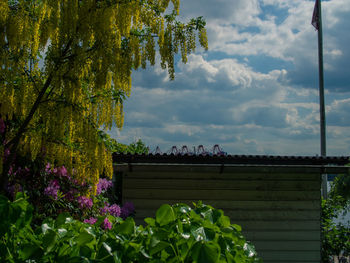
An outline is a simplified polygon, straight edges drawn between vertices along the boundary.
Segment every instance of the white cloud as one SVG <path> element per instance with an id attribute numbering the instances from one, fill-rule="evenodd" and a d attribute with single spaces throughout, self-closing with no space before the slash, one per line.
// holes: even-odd
<path id="1" fill-rule="evenodd" d="M 208 24 L 218 23 L 221 24 L 244 24 L 248 22 L 253 22 L 256 16 L 260 13 L 259 2 L 258 0 L 214 0 L 203 0 L 197 1 L 191 0 L 193 1 L 181 2 L 180 9 L 180 13 L 182 18 L 187 19 L 194 17 L 203 16 L 206 20 Z"/>
<path id="2" fill-rule="evenodd" d="M 202 144 L 209 148 L 218 142 L 226 151 L 235 154 L 308 154 L 313 155 L 319 153 L 319 112 L 317 80 L 317 33 L 311 25 L 311 18 L 314 1 L 300 0 L 289 1 L 281 0 L 222 0 L 216 1 L 202 0 L 182 1 L 183 18 L 203 15 L 206 19 L 209 37 L 209 52 L 190 55 L 186 65 L 178 64 L 175 82 L 168 81 L 167 73 L 158 67 L 133 73 L 133 91 L 125 106 L 126 117 L 124 129 L 120 133 L 113 132 L 116 138 L 124 142 L 130 142 L 136 138 L 140 138 L 153 148 L 158 144 L 165 151 L 176 145 L 196 146 Z M 347 46 L 350 40 L 350 32 L 346 24 L 350 16 L 349 0 L 323 1 L 324 17 L 324 42 L 326 90 L 328 150 L 328 154 L 350 154 L 350 122 L 348 116 L 350 109 L 350 96 L 348 80 L 348 72 L 350 56 Z"/>

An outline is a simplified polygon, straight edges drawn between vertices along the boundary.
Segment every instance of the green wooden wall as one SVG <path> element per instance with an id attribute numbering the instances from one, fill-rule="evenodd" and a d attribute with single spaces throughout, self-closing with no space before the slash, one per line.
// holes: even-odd
<path id="1" fill-rule="evenodd" d="M 124 201 L 132 201 L 136 208 L 136 220 L 139 224 L 143 222 L 143 217 L 154 216 L 157 208 L 162 204 L 167 203 L 171 204 L 180 202 L 190 204 L 194 201 L 201 200 L 205 203 L 224 210 L 225 214 L 231 218 L 231 222 L 241 225 L 246 238 L 253 243 L 265 263 L 308 262 L 320 262 L 320 189 L 321 185 L 319 169 L 304 167 L 231 167 L 177 165 L 137 165 L 135 166 L 119 166 L 118 170 L 123 172 L 123 180 L 122 193 Z"/>

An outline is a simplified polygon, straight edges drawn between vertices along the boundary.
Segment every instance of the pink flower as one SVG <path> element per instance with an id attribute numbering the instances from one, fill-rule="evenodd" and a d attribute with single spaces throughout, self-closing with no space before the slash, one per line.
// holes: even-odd
<path id="1" fill-rule="evenodd" d="M 9 175 L 13 175 L 13 166 L 10 166 L 9 172 L 8 173 Z"/>
<path id="2" fill-rule="evenodd" d="M 45 172 L 47 173 L 51 173 L 51 167 L 50 163 L 46 163 L 48 164 L 45 166 Z"/>
<path id="3" fill-rule="evenodd" d="M 10 154 L 10 152 L 11 154 L 10 149 L 6 148 L 4 151 L 4 155 L 5 161 L 6 159 Z"/>
<path id="4" fill-rule="evenodd" d="M 101 178 L 100 177 L 99 182 L 97 186 L 97 192 L 96 190 L 97 195 L 101 194 L 102 192 L 103 191 L 104 191 L 111 187 L 113 184 L 111 180 L 103 179 L 105 178 Z"/>
<path id="5" fill-rule="evenodd" d="M 48 186 L 48 187 L 45 188 L 44 191 L 45 194 L 52 197 L 56 200 L 57 200 L 58 190 L 59 192 L 60 187 L 59 182 L 56 180 L 51 180 Z"/>
<path id="6" fill-rule="evenodd" d="M 109 222 L 108 218 L 105 218 L 102 224 L 102 226 L 105 230 L 110 229 L 112 228 L 112 224 L 113 223 Z"/>
<path id="7" fill-rule="evenodd" d="M 58 168 L 57 167 L 56 173 L 57 175 L 63 177 L 67 177 L 69 178 L 68 172 L 66 168 L 63 166 Z"/>
<path id="8" fill-rule="evenodd" d="M 113 205 L 109 207 L 109 213 L 114 216 L 117 217 L 119 217 L 121 213 L 121 209 L 120 206 L 116 205 L 118 204 L 113 204 Z"/>
<path id="9" fill-rule="evenodd" d="M 96 223 L 97 219 L 92 217 L 90 219 L 86 219 L 82 222 L 87 223 L 88 223 L 92 225 Z"/>
<path id="10" fill-rule="evenodd" d="M 109 211 L 109 203 L 105 203 L 105 206 L 104 207 L 100 209 L 100 213 L 103 215 L 107 214 Z"/>
<path id="11" fill-rule="evenodd" d="M 77 199 L 78 202 L 81 209 L 86 208 L 90 209 L 93 205 L 93 203 L 92 199 L 84 196 L 79 196 Z"/>
<path id="12" fill-rule="evenodd" d="M 74 200 L 76 195 L 78 191 L 74 189 L 70 190 L 66 193 L 64 197 L 65 197 L 65 199 L 69 201 L 73 201 Z"/>
<path id="13" fill-rule="evenodd" d="M 118 217 L 121 215 L 121 209 L 119 205 L 115 204 L 114 204 L 110 206 L 107 202 L 104 207 L 100 210 L 101 214 L 104 215 L 108 213 L 109 214 L 113 216 Z"/>

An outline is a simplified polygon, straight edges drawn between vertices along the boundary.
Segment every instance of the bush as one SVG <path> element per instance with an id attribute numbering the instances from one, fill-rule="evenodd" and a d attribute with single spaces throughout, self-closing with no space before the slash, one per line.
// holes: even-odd
<path id="1" fill-rule="evenodd" d="M 341 217 L 342 213 L 349 212 L 349 201 L 345 199 L 341 196 L 331 195 L 329 199 L 322 200 L 322 212 L 321 216 L 322 236 L 322 246 L 321 250 L 322 262 L 326 263 L 329 262 L 333 262 L 333 258 L 336 257 L 339 259 L 344 256 L 346 257 L 350 255 L 350 226 L 349 222 L 342 222 Z"/>
<path id="2" fill-rule="evenodd" d="M 155 218 L 145 218 L 146 226 L 136 226 L 134 220 L 130 217 L 124 220 L 120 218 L 111 216 L 97 218 L 96 222 L 92 225 L 75 220 L 65 213 L 60 214 L 55 221 L 49 218 L 39 227 L 34 232 L 30 225 L 32 208 L 21 193 L 18 193 L 15 202 L 10 202 L 5 196 L 0 196 L 0 218 L 1 222 L 0 235 L 0 262 L 122 262 L 260 262 L 252 245 L 246 242 L 241 233 L 241 228 L 237 225 L 232 225 L 228 217 L 224 216 L 222 211 L 200 203 L 196 204 L 194 210 L 184 204 L 179 204 L 172 206 L 165 204 L 157 210 Z M 107 219 L 110 224 L 105 224 Z"/>
<path id="3" fill-rule="evenodd" d="M 125 218 L 134 213 L 133 206 L 127 203 L 122 207 L 114 203 L 116 200 L 113 195 L 112 189 L 113 185 L 112 181 L 105 178 L 100 178 L 97 186 L 96 194 L 92 194 L 92 185 L 86 182 L 82 183 L 75 179 L 64 166 L 56 167 L 48 162 L 45 166 L 43 160 L 39 159 L 33 161 L 23 158 L 17 158 L 19 162 L 12 165 L 9 176 L 8 190 L 10 195 L 14 197 L 17 192 L 24 192 L 28 197 L 30 202 L 34 205 L 35 209 L 33 223 L 39 226 L 45 218 L 50 217 L 56 218 L 60 213 L 68 212 L 74 219 L 89 220 L 93 220 L 100 215 L 104 215 L 108 214 Z"/>

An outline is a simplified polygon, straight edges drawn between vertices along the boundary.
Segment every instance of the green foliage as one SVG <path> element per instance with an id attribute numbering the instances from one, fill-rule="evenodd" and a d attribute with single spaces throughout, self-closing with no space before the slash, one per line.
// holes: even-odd
<path id="1" fill-rule="evenodd" d="M 133 218 L 128 218 L 124 221 L 115 217 L 107 217 L 113 225 L 111 230 L 104 230 L 98 226 L 103 223 L 104 218 L 100 217 L 93 226 L 73 219 L 67 214 L 60 214 L 56 220 L 48 219 L 37 229 L 33 231 L 30 226 L 30 218 L 29 214 L 32 208 L 22 196 L 18 196 L 15 202 L 11 202 L 1 195 L 0 201 L 1 223 L 0 262 L 152 262 L 260 262 L 252 245 L 247 243 L 241 233 L 241 227 L 230 224 L 230 220 L 221 211 L 200 203 L 196 204 L 194 210 L 185 204 L 169 205 L 164 205 L 159 208 L 155 218 L 145 218 L 146 226 L 136 226 Z"/>
<path id="2" fill-rule="evenodd" d="M 135 142 L 134 142 L 129 145 L 118 143 L 115 139 L 110 137 L 108 134 L 103 131 L 99 131 L 99 136 L 101 141 L 103 141 L 107 149 L 114 153 L 135 154 L 148 154 L 149 150 L 145 143 L 140 139 Z"/>
<path id="3" fill-rule="evenodd" d="M 127 146 L 127 149 L 122 153 L 139 154 L 148 154 L 149 150 L 147 146 L 140 139 L 135 142 L 134 142 Z"/>
<path id="4" fill-rule="evenodd" d="M 331 196 L 335 196 L 339 195 L 343 197 L 345 199 L 350 200 L 350 174 L 340 174 L 342 175 L 338 175 L 335 179 L 334 184 L 332 188 L 332 190 L 330 194 Z"/>
<path id="5" fill-rule="evenodd" d="M 322 233 L 322 248 L 321 252 L 322 256 L 322 262 L 333 262 L 329 260 L 334 256 L 338 257 L 342 256 L 348 256 L 350 253 L 350 227 L 349 222 L 346 224 L 341 223 L 337 223 L 334 221 L 340 218 L 341 214 L 345 213 L 349 211 L 349 202 L 341 196 L 332 195 L 328 200 L 322 200 L 322 213 L 321 217 Z"/>

